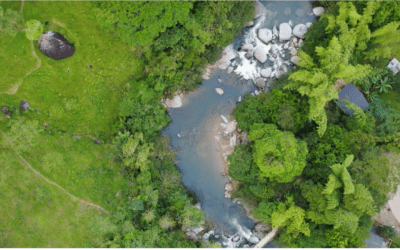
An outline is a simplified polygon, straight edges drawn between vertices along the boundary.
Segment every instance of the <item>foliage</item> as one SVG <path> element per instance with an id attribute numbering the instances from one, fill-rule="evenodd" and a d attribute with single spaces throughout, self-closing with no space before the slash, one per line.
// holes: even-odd
<path id="1" fill-rule="evenodd" d="M 25 23 L 26 37 L 30 40 L 37 40 L 41 37 L 44 28 L 40 21 L 32 19 Z"/>
<path id="2" fill-rule="evenodd" d="M 368 111 L 364 113 L 362 109 L 357 105 L 351 102 L 346 99 L 342 99 L 342 100 L 346 105 L 346 107 L 352 110 L 354 110 L 354 112 L 351 116 L 346 119 L 345 124 L 346 128 L 350 131 L 356 130 L 358 129 L 367 132 L 372 132 L 375 127 L 375 121 L 373 115 L 369 112 Z"/>
<path id="3" fill-rule="evenodd" d="M 380 226 L 379 228 L 378 226 L 378 231 L 381 236 L 386 238 L 389 239 L 393 237 L 394 235 L 395 237 L 395 232 L 394 228 L 393 228 L 389 226 Z"/>
<path id="4" fill-rule="evenodd" d="M 232 154 L 228 156 L 229 166 L 229 176 L 233 179 L 242 182 L 249 183 L 253 183 L 258 174 L 258 169 L 253 162 L 253 158 L 251 153 L 248 148 L 241 144 L 234 147 L 236 148 Z"/>
<path id="5" fill-rule="evenodd" d="M 373 135 L 364 132 L 360 130 L 355 130 L 349 132 L 345 134 L 344 139 L 344 141 L 348 144 L 348 148 L 352 151 L 350 151 L 353 155 L 357 155 L 362 152 L 371 147 L 375 146 L 375 139 Z"/>
<path id="6" fill-rule="evenodd" d="M 4 11 L 4 7 L 0 6 L 0 36 L 10 36 L 15 37 L 19 28 L 18 26 L 21 21 L 21 16 L 18 12 L 11 9 L 8 9 Z"/>
<path id="7" fill-rule="evenodd" d="M 373 32 L 371 35 L 371 40 L 374 45 L 372 49 L 371 49 L 365 53 L 367 59 L 375 60 L 381 58 L 388 59 L 391 57 L 399 50 L 397 45 L 400 40 L 400 33 L 397 29 L 400 24 L 400 22 L 391 22 Z"/>
<path id="8" fill-rule="evenodd" d="M 280 132 L 274 124 L 261 124 L 257 123 L 250 127 L 249 140 L 254 142 L 253 158 L 256 165 L 259 167 L 261 176 L 268 177 L 272 180 L 275 180 L 279 182 L 288 182 L 292 181 L 294 177 L 301 174 L 306 163 L 307 145 L 305 142 L 296 140 L 291 132 Z"/>

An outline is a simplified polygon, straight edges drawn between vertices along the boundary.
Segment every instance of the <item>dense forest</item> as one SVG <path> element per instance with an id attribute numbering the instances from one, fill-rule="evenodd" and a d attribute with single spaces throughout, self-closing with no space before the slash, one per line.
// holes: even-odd
<path id="1" fill-rule="evenodd" d="M 398 29 L 400 15 L 398 2 L 319 2 L 329 11 L 312 25 L 306 34 L 306 40 L 299 53 L 298 67 L 278 81 L 271 93 L 254 96 L 248 95 L 233 112 L 240 128 L 248 133 L 249 144 L 236 146 L 234 153 L 228 157 L 230 164 L 229 173 L 232 178 L 240 182 L 240 187 L 234 196 L 256 205 L 253 215 L 260 220 L 280 229 L 278 241 L 283 247 L 312 248 L 348 248 L 365 246 L 364 240 L 370 237 L 369 231 L 373 223 L 371 219 L 387 202 L 389 192 L 396 193 L 400 167 L 386 155 L 399 152 L 400 126 L 400 116 L 398 102 L 390 97 L 387 93 L 399 93 L 399 78 L 386 68 L 387 62 L 399 53 L 400 34 Z M 368 100 L 370 106 L 364 111 L 356 105 L 347 104 L 355 111 L 351 117 L 334 101 L 338 99 L 337 78 L 356 86 Z"/>
<path id="2" fill-rule="evenodd" d="M 169 248 L 220 247 L 208 240 L 196 241 L 185 236 L 185 230 L 203 225 L 205 216 L 196 206 L 196 196 L 181 185 L 181 173 L 176 167 L 176 150 L 169 145 L 170 138 L 159 133 L 171 120 L 159 99 L 172 97 L 176 91 L 193 91 L 201 82 L 206 65 L 218 60 L 224 47 L 230 44 L 254 16 L 254 1 L 189 1 L 131 2 L 127 1 L 69 2 L 13 2 L 0 2 L 0 105 L 2 112 L 0 119 L 0 213 L 6 216 L 0 216 L 0 247 L 90 247 Z M 233 112 L 239 129 L 248 134 L 249 143 L 238 145 L 228 159 L 230 163 L 229 176 L 240 183 L 232 198 L 240 197 L 246 202 L 254 205 L 253 216 L 274 228 L 279 227 L 278 242 L 283 247 L 314 248 L 363 247 L 373 224 L 371 218 L 389 201 L 388 192 L 395 193 L 399 183 L 400 167 L 390 156 L 400 153 L 400 129 L 399 76 L 385 68 L 391 58 L 400 58 L 400 2 L 362 1 L 350 2 L 317 1 L 312 4 L 323 7 L 328 11 L 317 19 L 309 29 L 299 53 L 299 64 L 276 81 L 271 92 L 254 96 L 248 94 Z M 71 57 L 56 61 L 42 54 L 37 42 L 45 31 L 59 32 L 76 50 Z M 366 111 L 348 102 L 354 113 L 351 117 L 337 105 L 338 89 L 333 87 L 338 79 L 356 86 L 370 103 Z M 400 242 L 389 228 L 389 234 L 397 247 Z"/>

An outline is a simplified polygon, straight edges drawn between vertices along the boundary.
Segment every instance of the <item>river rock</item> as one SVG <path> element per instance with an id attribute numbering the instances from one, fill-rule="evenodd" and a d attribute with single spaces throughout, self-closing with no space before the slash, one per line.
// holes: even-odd
<path id="1" fill-rule="evenodd" d="M 288 24 L 292 27 L 293 27 L 293 23 L 292 20 L 289 20 Z"/>
<path id="2" fill-rule="evenodd" d="M 247 59 L 251 59 L 249 58 L 253 57 L 253 52 L 249 51 L 245 54 L 245 58 Z"/>
<path id="3" fill-rule="evenodd" d="M 45 55 L 55 60 L 60 60 L 72 56 L 75 50 L 74 46 L 67 41 L 61 34 L 55 32 L 49 31 L 45 31 L 37 41 L 38 46 L 40 51 Z"/>
<path id="4" fill-rule="evenodd" d="M 254 94 L 257 96 L 260 94 L 258 90 L 255 90 Z"/>
<path id="5" fill-rule="evenodd" d="M 304 39 L 304 35 L 307 31 L 307 26 L 303 24 L 299 24 L 295 26 L 293 30 L 293 34 L 299 38 Z"/>
<path id="6" fill-rule="evenodd" d="M 238 124 L 235 120 L 230 122 L 229 122 L 225 131 L 226 135 L 227 134 L 231 133 L 236 130 Z"/>
<path id="7" fill-rule="evenodd" d="M 253 27 L 254 26 L 254 22 L 253 21 L 249 21 L 248 23 L 248 27 Z"/>
<path id="8" fill-rule="evenodd" d="M 230 139 L 230 146 L 233 147 L 236 145 L 237 138 L 235 133 Z"/>
<path id="9" fill-rule="evenodd" d="M 293 47 L 290 51 L 290 52 L 293 56 L 297 55 L 297 50 L 294 48 Z"/>
<path id="10" fill-rule="evenodd" d="M 312 24 L 311 22 L 307 22 L 306 25 L 307 28 L 309 28 L 313 25 Z"/>
<path id="11" fill-rule="evenodd" d="M 298 37 L 292 36 L 290 40 L 290 42 L 294 43 L 292 44 L 297 43 L 298 39 L 296 38 Z"/>
<path id="12" fill-rule="evenodd" d="M 229 75 L 232 71 L 233 73 L 234 68 L 231 66 L 229 66 L 227 72 Z"/>
<path id="13" fill-rule="evenodd" d="M 229 191 L 225 191 L 225 198 L 231 198 L 231 193 Z"/>
<path id="14" fill-rule="evenodd" d="M 262 70 L 261 71 L 261 76 L 266 78 L 270 77 L 270 76 L 272 72 L 272 68 L 270 67 L 267 68 Z M 264 83 L 265 85 L 265 82 Z"/>
<path id="15" fill-rule="evenodd" d="M 293 56 L 292 58 L 291 56 L 290 62 L 291 62 L 296 65 L 298 64 L 298 56 Z"/>
<path id="16" fill-rule="evenodd" d="M 251 44 L 244 44 L 241 48 L 242 51 L 252 51 L 254 48 L 255 47 Z"/>
<path id="17" fill-rule="evenodd" d="M 273 36 L 273 34 L 271 30 L 266 28 L 263 28 L 258 30 L 258 38 L 263 42 L 266 44 L 267 44 L 272 40 Z"/>
<path id="18" fill-rule="evenodd" d="M 274 36 L 277 37 L 279 36 L 279 34 L 276 26 L 275 24 L 272 31 Z"/>
<path id="19" fill-rule="evenodd" d="M 265 8 L 260 2 L 256 1 L 254 6 L 255 8 L 254 16 L 254 20 L 257 19 L 263 15 L 263 14 L 266 10 Z"/>
<path id="20" fill-rule="evenodd" d="M 212 230 L 208 232 L 203 235 L 203 239 L 206 240 L 213 234 L 214 234 L 214 230 Z"/>
<path id="21" fill-rule="evenodd" d="M 325 13 L 325 9 L 322 7 L 315 7 L 317 8 L 313 8 L 313 14 L 318 17 L 319 16 Z"/>
<path id="22" fill-rule="evenodd" d="M 260 241 L 258 237 L 253 234 L 247 239 L 250 243 L 254 244 L 258 243 Z"/>
<path id="23" fill-rule="evenodd" d="M 288 42 L 284 44 L 283 48 L 286 50 L 289 48 L 289 42 Z"/>
<path id="24" fill-rule="evenodd" d="M 193 229 L 193 231 L 195 234 L 196 235 L 203 231 L 205 228 L 201 227 Z"/>
<path id="25" fill-rule="evenodd" d="M 267 57 L 266 53 L 260 48 L 257 48 L 254 54 L 254 57 L 259 61 L 262 63 L 265 63 L 266 59 L 267 61 Z"/>
<path id="26" fill-rule="evenodd" d="M 233 242 L 238 242 L 240 240 L 240 236 L 238 234 L 236 237 L 235 235 L 232 239 Z"/>
<path id="27" fill-rule="evenodd" d="M 264 88 L 265 86 L 265 79 L 261 78 L 257 78 L 254 82 L 255 86 L 259 88 Z"/>
<path id="28" fill-rule="evenodd" d="M 232 183 L 228 182 L 227 184 L 226 182 L 225 189 L 227 191 L 232 191 L 233 190 L 233 186 Z"/>
<path id="29" fill-rule="evenodd" d="M 238 98 L 238 102 L 241 102 L 242 97 L 240 95 Z"/>
<path id="30" fill-rule="evenodd" d="M 298 47 L 301 47 L 303 44 L 303 40 L 301 38 L 298 43 Z"/>
<path id="31" fill-rule="evenodd" d="M 183 94 L 177 94 L 179 95 L 175 95 L 173 99 L 166 99 L 165 104 L 167 107 L 172 108 L 180 108 L 182 105 Z"/>
<path id="32" fill-rule="evenodd" d="M 201 210 L 201 204 L 199 203 L 197 203 L 194 207 L 198 209 L 199 210 Z"/>
<path id="33" fill-rule="evenodd" d="M 30 105 L 30 103 L 28 101 L 22 100 L 20 106 L 21 109 L 25 111 L 29 109 Z"/>
<path id="34" fill-rule="evenodd" d="M 281 23 L 279 27 L 279 41 L 282 42 L 289 40 L 292 34 L 292 30 L 289 24 L 287 23 Z"/>
<path id="35" fill-rule="evenodd" d="M 215 88 L 216 93 L 220 95 L 223 95 L 224 93 L 224 91 L 220 88 Z"/>
<path id="36" fill-rule="evenodd" d="M 10 118 L 11 118 L 11 116 L 8 111 L 9 111 L 9 108 L 7 107 L 2 107 L 1 110 L 5 117 Z"/>
<path id="37" fill-rule="evenodd" d="M 227 118 L 225 116 L 221 115 L 221 117 L 226 124 L 228 124 L 229 123 Z"/>

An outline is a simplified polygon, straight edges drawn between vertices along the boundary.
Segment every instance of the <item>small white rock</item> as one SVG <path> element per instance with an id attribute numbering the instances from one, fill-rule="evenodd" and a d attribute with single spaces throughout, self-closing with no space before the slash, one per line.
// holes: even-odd
<path id="1" fill-rule="evenodd" d="M 221 83 L 223 81 L 220 79 L 217 80 Z"/>
<path id="2" fill-rule="evenodd" d="M 272 68 L 270 67 L 269 67 L 265 69 L 262 69 L 260 73 L 261 73 L 261 76 L 266 78 L 270 77 L 270 76 L 272 72 Z"/>
<path id="3" fill-rule="evenodd" d="M 241 96 L 238 97 L 238 102 L 241 102 Z"/>
<path id="4" fill-rule="evenodd" d="M 224 91 L 220 88 L 215 88 L 216 93 L 220 94 L 218 95 L 223 95 L 224 93 Z"/>
<path id="5" fill-rule="evenodd" d="M 180 138 L 182 136 L 179 134 L 176 135 Z"/>
<path id="6" fill-rule="evenodd" d="M 221 119 L 222 118 L 224 122 L 228 124 L 229 122 L 227 118 L 225 116 L 221 115 Z"/>
<path id="7" fill-rule="evenodd" d="M 311 22 L 307 22 L 306 24 L 307 28 L 309 28 L 313 25 L 312 24 Z"/>
<path id="8" fill-rule="evenodd" d="M 303 44 L 303 40 L 301 38 L 298 43 L 298 47 L 301 47 Z"/>
<path id="9" fill-rule="evenodd" d="M 267 44 L 271 41 L 273 37 L 273 33 L 270 29 L 264 28 L 258 30 L 258 37 L 263 43 Z"/>
<path id="10" fill-rule="evenodd" d="M 293 35 L 297 36 L 299 38 L 304 39 L 304 35 L 307 31 L 307 29 L 308 29 L 306 25 L 302 24 L 300 24 L 296 25 L 293 29 Z"/>
<path id="11" fill-rule="evenodd" d="M 254 48 L 255 47 L 251 44 L 246 44 L 242 46 L 241 49 L 243 51 L 252 51 Z"/>
<path id="12" fill-rule="evenodd" d="M 318 17 L 319 16 L 325 13 L 325 9 L 322 7 L 315 7 L 317 8 L 313 8 L 313 14 Z"/>
<path id="13" fill-rule="evenodd" d="M 255 90 L 254 94 L 256 95 L 256 96 L 260 94 L 258 90 Z"/>
<path id="14" fill-rule="evenodd" d="M 231 66 L 229 67 L 228 68 L 227 73 L 229 74 L 235 69 Z"/>
<path id="15" fill-rule="evenodd" d="M 292 28 L 293 24 L 292 19 L 291 21 L 290 19 L 288 23 Z"/>
<path id="16" fill-rule="evenodd" d="M 298 56 L 293 56 L 290 60 L 293 64 L 297 65 L 298 61 Z"/>

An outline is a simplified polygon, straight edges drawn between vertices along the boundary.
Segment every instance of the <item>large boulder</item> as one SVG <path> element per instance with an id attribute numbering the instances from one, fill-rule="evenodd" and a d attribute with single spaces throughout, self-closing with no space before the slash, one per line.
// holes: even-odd
<path id="1" fill-rule="evenodd" d="M 265 62 L 267 59 L 266 51 L 265 53 L 261 48 L 257 48 L 254 54 L 254 57 L 259 61 L 262 63 L 266 63 Z"/>
<path id="2" fill-rule="evenodd" d="M 21 109 L 25 111 L 29 109 L 30 105 L 30 103 L 28 101 L 22 100 L 20 106 Z"/>
<path id="3" fill-rule="evenodd" d="M 254 82 L 255 86 L 259 88 L 265 88 L 266 81 L 264 80 L 266 79 L 261 78 L 257 78 Z"/>
<path id="4" fill-rule="evenodd" d="M 270 76 L 272 72 L 272 68 L 270 67 L 267 68 L 262 70 L 261 71 L 261 76 L 266 78 L 270 77 Z"/>
<path id="5" fill-rule="evenodd" d="M 303 24 L 299 24 L 295 26 L 293 30 L 293 34 L 299 38 L 302 39 L 304 39 L 304 35 L 307 31 L 307 26 Z"/>
<path id="6" fill-rule="evenodd" d="M 273 32 L 270 29 L 264 28 L 258 30 L 258 38 L 263 42 L 266 44 L 268 44 L 272 39 Z"/>
<path id="7" fill-rule="evenodd" d="M 61 34 L 54 32 L 50 31 L 46 31 L 48 32 L 43 33 L 41 37 L 37 41 L 38 46 L 40 51 L 45 55 L 53 59 L 58 60 L 64 59 L 68 57 L 72 56 L 75 50 L 74 46 L 67 41 Z"/>
<path id="8" fill-rule="evenodd" d="M 289 24 L 287 23 L 281 23 L 279 27 L 279 41 L 282 42 L 289 40 L 292 34 L 292 30 Z"/>
<path id="9" fill-rule="evenodd" d="M 319 16 L 325 13 L 325 9 L 322 7 L 315 7 L 317 8 L 313 8 L 313 14 L 318 17 Z"/>
<path id="10" fill-rule="evenodd" d="M 244 44 L 241 48 L 242 51 L 252 51 L 254 47 L 252 44 Z"/>

